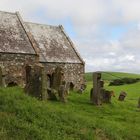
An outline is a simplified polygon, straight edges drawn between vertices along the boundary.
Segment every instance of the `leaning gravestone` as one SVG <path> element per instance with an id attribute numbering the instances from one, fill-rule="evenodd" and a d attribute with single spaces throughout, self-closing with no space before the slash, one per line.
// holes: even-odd
<path id="1" fill-rule="evenodd" d="M 25 92 L 32 96 L 36 97 L 43 100 L 47 99 L 47 78 L 46 74 L 45 69 L 41 64 L 37 64 L 33 66 L 27 66 L 26 69 L 26 81 Z"/>
<path id="2" fill-rule="evenodd" d="M 122 91 L 119 96 L 118 100 L 120 101 L 124 101 L 124 100 L 127 95 L 127 93 L 123 91 Z"/>

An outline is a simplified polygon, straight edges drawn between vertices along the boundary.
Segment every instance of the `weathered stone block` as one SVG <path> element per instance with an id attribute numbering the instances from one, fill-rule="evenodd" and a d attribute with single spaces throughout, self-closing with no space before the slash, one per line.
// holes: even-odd
<path id="1" fill-rule="evenodd" d="M 59 100 L 63 102 L 67 102 L 68 89 L 67 91 L 65 84 L 62 85 L 60 85 L 58 93 L 59 95 Z"/>
<path id="2" fill-rule="evenodd" d="M 127 93 L 123 91 L 122 91 L 119 96 L 118 100 L 120 101 L 124 101 L 124 100 L 127 95 Z"/>
<path id="3" fill-rule="evenodd" d="M 104 89 L 102 91 L 102 102 L 105 103 L 111 103 L 111 97 L 115 97 L 115 95 L 113 91 L 109 91 Z"/>
<path id="4" fill-rule="evenodd" d="M 93 87 L 92 95 L 90 95 L 91 101 L 93 104 L 97 105 L 101 105 L 102 104 L 102 100 L 101 89 L 102 88 L 101 85 L 101 73 L 93 73 L 93 83 L 94 89 Z"/>
<path id="5" fill-rule="evenodd" d="M 47 99 L 48 95 L 47 94 L 47 79 L 46 72 L 43 66 L 41 65 L 36 65 L 34 66 L 27 66 L 26 69 L 26 81 L 25 92 L 28 93 L 28 94 L 43 100 Z"/>

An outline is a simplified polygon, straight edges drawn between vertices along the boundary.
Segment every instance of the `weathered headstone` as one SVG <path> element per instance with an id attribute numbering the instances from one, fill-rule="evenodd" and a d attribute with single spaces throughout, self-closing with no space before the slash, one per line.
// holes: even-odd
<path id="1" fill-rule="evenodd" d="M 49 99 L 54 100 L 58 100 L 59 98 L 58 92 L 60 87 L 61 84 L 62 86 L 63 75 L 63 71 L 61 67 L 57 67 L 55 70 L 55 71 L 52 75 L 52 80 L 50 89 L 49 87 L 48 90 Z"/>
<path id="2" fill-rule="evenodd" d="M 111 103 L 111 99 L 112 95 L 114 98 L 115 96 L 113 91 L 103 90 L 102 93 L 103 96 L 102 101 L 105 103 Z"/>
<path id="3" fill-rule="evenodd" d="M 95 88 L 91 88 L 90 93 L 90 100 L 93 104 L 97 105 L 101 105 L 103 103 L 111 103 L 111 97 L 114 96 L 115 96 L 113 91 L 109 91 L 104 89 L 104 82 L 105 81 L 101 80 L 101 73 L 97 72 L 95 73 L 93 73 L 93 87 Z"/>
<path id="4" fill-rule="evenodd" d="M 28 94 L 43 100 L 47 99 L 47 78 L 45 70 L 45 68 L 40 64 L 32 66 L 27 66 L 26 69 L 26 81 L 25 92 L 28 93 Z"/>
<path id="5" fill-rule="evenodd" d="M 140 97 L 138 100 L 138 108 L 140 108 Z"/>
<path id="6" fill-rule="evenodd" d="M 66 82 L 64 80 L 61 86 L 60 84 L 59 91 L 58 92 L 60 101 L 65 102 L 67 102 L 68 88 L 67 90 Z"/>
<path id="7" fill-rule="evenodd" d="M 118 100 L 120 101 L 124 101 L 124 100 L 127 95 L 127 93 L 123 91 L 122 91 L 119 96 Z"/>
<path id="8" fill-rule="evenodd" d="M 101 73 L 95 72 L 97 73 L 93 73 L 93 88 L 94 86 L 93 91 L 91 96 L 90 94 L 91 98 L 91 102 L 96 105 L 101 105 L 102 103 L 101 88 L 102 88 L 101 85 L 101 81 L 100 83 L 101 79 Z"/>
<path id="9" fill-rule="evenodd" d="M 57 67 L 55 70 L 54 74 L 53 72 L 53 77 L 52 88 L 56 90 L 59 90 L 60 85 L 62 84 L 63 78 L 63 71 L 61 67 Z"/>

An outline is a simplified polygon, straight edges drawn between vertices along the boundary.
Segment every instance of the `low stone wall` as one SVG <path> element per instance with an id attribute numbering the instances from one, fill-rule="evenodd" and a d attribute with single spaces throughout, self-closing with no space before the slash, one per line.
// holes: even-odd
<path id="1" fill-rule="evenodd" d="M 85 84 L 84 75 L 84 65 L 82 64 L 72 64 L 66 63 L 68 64 L 60 63 L 44 63 L 42 64 L 46 67 L 47 73 L 47 74 L 52 75 L 53 75 L 53 72 L 54 74 L 56 68 L 59 67 L 61 67 L 63 71 L 64 75 L 63 76 L 64 79 L 62 80 L 64 81 L 72 83 L 74 85 L 74 89 L 80 89 L 81 87 L 81 85 Z"/>

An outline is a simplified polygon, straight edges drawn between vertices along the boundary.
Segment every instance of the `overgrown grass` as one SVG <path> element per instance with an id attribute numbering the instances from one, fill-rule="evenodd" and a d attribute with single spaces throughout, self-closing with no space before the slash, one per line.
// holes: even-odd
<path id="1" fill-rule="evenodd" d="M 65 104 L 60 102 L 48 101 L 40 101 L 34 98 L 25 95 L 22 89 L 18 87 L 12 88 L 1 88 L 0 91 L 0 139 L 5 140 L 68 140 L 108 140 L 106 139 L 115 140 L 140 140 L 140 111 L 137 107 L 137 101 L 140 94 L 140 83 L 114 87 L 116 86 L 108 87 L 106 84 L 106 88 L 115 91 L 116 95 L 113 99 L 111 104 L 105 104 L 101 107 L 97 107 L 90 104 L 89 99 L 89 91 L 93 84 L 90 81 L 84 94 L 77 94 L 74 92 L 70 93 L 68 99 L 68 103 Z M 124 102 L 120 102 L 117 100 L 120 91 L 125 90 L 128 94 Z"/>

